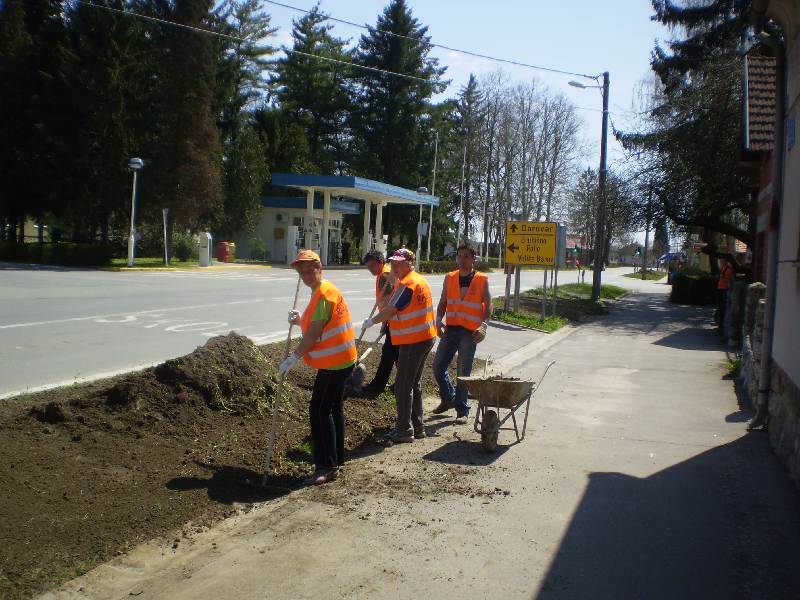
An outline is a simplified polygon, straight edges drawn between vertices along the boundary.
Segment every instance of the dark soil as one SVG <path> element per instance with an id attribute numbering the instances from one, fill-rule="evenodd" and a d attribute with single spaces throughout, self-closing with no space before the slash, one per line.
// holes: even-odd
<path id="1" fill-rule="evenodd" d="M 234 513 L 245 510 L 280 493 L 240 484 L 245 480 L 261 483 L 278 382 L 277 366 L 284 358 L 285 342 L 257 348 L 247 337 L 235 333 L 213 338 L 192 353 L 144 371 L 84 385 L 0 401 L 0 521 L 3 525 L 0 549 L 0 599 L 25 598 L 81 574 L 144 541 L 169 536 L 175 548 L 183 539 Z M 307 408 L 316 372 L 300 362 L 286 379 L 283 389 L 269 484 L 294 489 L 302 486 L 302 477 L 312 471 Z M 385 394 L 375 399 L 348 398 L 345 405 L 347 458 L 379 451 L 373 435 L 393 427 L 395 416 L 393 397 Z M 429 367 L 425 369 L 423 383 L 427 395 L 438 391 Z M 365 360 L 368 375 L 374 372 L 381 354 L 379 347 Z"/>

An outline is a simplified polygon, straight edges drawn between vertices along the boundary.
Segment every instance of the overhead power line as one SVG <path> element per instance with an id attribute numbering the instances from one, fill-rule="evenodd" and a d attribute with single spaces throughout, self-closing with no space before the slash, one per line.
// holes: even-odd
<path id="1" fill-rule="evenodd" d="M 141 19 L 165 25 L 177 27 L 197 32 L 216 36 L 242 42 L 249 42 L 250 40 L 187 25 L 130 12 L 99 5 L 92 4 L 83 0 L 79 0 L 80 4 L 110 11 L 127 16 Z M 286 48 L 282 48 L 284 52 L 298 54 L 334 63 L 345 65 L 352 67 L 427 83 L 427 79 L 400 73 L 393 72 L 345 61 L 338 60 L 322 56 Z"/>
<path id="2" fill-rule="evenodd" d="M 523 63 L 506 59 L 503 59 L 437 44 L 430 43 L 430 47 L 434 47 L 489 60 L 513 65 L 561 74 L 571 75 L 588 79 L 597 80 L 598 76 L 594 76 Z M 383 30 L 377 30 L 368 26 L 358 24 L 340 19 L 327 15 L 323 15 L 329 20 L 367 30 L 374 30 L 385 34 L 419 43 L 418 39 Z M 267 3 L 308 14 L 312 13 L 310 11 L 271 0 L 262 0 Z"/>

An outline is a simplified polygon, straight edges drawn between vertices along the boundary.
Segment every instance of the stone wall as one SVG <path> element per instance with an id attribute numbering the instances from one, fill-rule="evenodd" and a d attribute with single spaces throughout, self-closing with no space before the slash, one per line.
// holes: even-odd
<path id="1" fill-rule="evenodd" d="M 724 334 L 728 341 L 729 346 L 737 348 L 741 346 L 743 339 L 743 325 L 745 314 L 747 295 L 750 285 L 743 281 L 734 279 L 731 283 L 727 296 L 726 318 L 724 325 Z"/>
<path id="2" fill-rule="evenodd" d="M 793 481 L 800 487 L 800 390 L 786 374 L 782 368 L 773 359 L 771 367 L 771 375 L 767 427 L 772 445 L 780 459 L 786 466 Z M 743 295 L 745 299 L 741 331 L 742 351 L 740 376 L 753 409 L 757 409 L 758 385 L 761 363 L 764 311 L 766 287 L 760 283 L 748 285 Z"/>
<path id="3" fill-rule="evenodd" d="M 744 387 L 750 399 L 752 409 L 756 408 L 761 360 L 761 347 L 763 331 L 764 299 L 767 287 L 760 283 L 755 283 L 746 286 L 744 307 L 741 332 L 742 355 L 740 365 L 740 376 L 743 381 Z"/>
<path id="4" fill-rule="evenodd" d="M 792 480 L 800 487 L 800 390 L 777 363 L 772 360 L 771 379 L 771 389 L 769 401 L 769 416 L 767 425 L 772 445 L 780 459 L 786 466 Z"/>

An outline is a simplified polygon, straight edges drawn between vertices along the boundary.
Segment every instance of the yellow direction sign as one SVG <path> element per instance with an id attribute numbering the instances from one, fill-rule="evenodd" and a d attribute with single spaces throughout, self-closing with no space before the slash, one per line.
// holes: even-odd
<path id="1" fill-rule="evenodd" d="M 553 222 L 506 222 L 505 260 L 506 264 L 556 266 L 557 224 Z"/>

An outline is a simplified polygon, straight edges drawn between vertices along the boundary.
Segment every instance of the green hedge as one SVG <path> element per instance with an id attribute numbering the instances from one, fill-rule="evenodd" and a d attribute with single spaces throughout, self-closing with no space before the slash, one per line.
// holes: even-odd
<path id="1" fill-rule="evenodd" d="M 458 265 L 456 261 L 420 261 L 420 273 L 446 273 L 459 269 Z M 478 261 L 474 263 L 474 268 L 478 271 L 488 272 L 491 271 L 493 265 L 489 262 Z M 495 263 L 494 265 L 496 268 L 497 259 L 494 259 Z"/>
<path id="2" fill-rule="evenodd" d="M 0 260 L 25 263 L 70 266 L 108 266 L 119 250 L 115 246 L 104 244 L 43 243 L 0 242 Z"/>
<path id="3" fill-rule="evenodd" d="M 671 280 L 672 287 L 669 299 L 671 303 L 682 304 L 712 306 L 716 305 L 716 300 L 717 278 L 711 274 L 706 272 L 700 274 L 690 273 L 680 270 L 673 272 Z"/>

